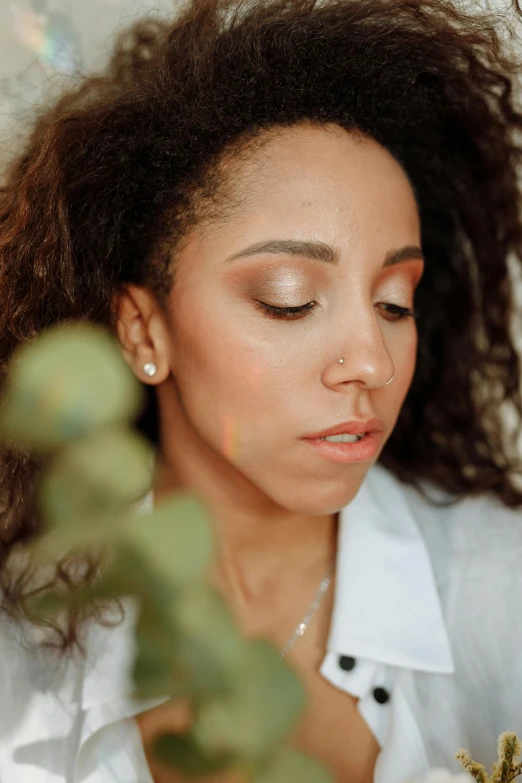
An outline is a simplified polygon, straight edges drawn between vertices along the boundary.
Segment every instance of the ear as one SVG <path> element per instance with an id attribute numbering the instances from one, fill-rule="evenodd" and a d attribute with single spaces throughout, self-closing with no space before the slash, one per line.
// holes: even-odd
<path id="1" fill-rule="evenodd" d="M 158 384 L 166 380 L 171 372 L 170 342 L 167 321 L 154 295 L 148 289 L 129 284 L 122 287 L 115 295 L 113 304 L 117 315 L 117 333 L 122 349 L 122 355 L 139 379 L 147 383 Z M 157 370 L 151 377 L 143 369 L 148 362 L 155 363 Z"/>

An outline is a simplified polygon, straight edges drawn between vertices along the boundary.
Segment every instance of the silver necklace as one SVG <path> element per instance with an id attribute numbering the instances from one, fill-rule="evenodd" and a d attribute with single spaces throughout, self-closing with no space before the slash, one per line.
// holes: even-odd
<path id="1" fill-rule="evenodd" d="M 331 582 L 334 565 L 333 563 L 329 569 L 327 574 L 323 579 L 313 600 L 306 614 L 296 628 L 287 643 L 280 651 L 280 655 L 283 659 L 293 647 L 298 639 L 303 636 L 315 614 L 323 598 L 329 587 Z"/>

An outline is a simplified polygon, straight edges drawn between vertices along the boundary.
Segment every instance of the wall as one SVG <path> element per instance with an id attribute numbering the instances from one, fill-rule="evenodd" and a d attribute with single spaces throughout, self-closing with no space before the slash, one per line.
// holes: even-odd
<path id="1" fill-rule="evenodd" d="M 47 97 L 56 94 L 81 72 L 103 67 L 115 33 L 130 23 L 136 16 L 153 12 L 164 13 L 174 7 L 174 0 L 0 0 L 0 164 L 15 146 L 35 109 Z"/>

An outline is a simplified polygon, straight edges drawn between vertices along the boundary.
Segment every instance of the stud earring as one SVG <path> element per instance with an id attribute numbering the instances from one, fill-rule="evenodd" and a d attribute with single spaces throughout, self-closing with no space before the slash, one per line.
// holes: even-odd
<path id="1" fill-rule="evenodd" d="M 157 367 L 155 363 L 151 362 L 148 362 L 144 364 L 143 369 L 146 375 L 151 376 L 155 375 L 157 371 Z"/>
<path id="2" fill-rule="evenodd" d="M 344 358 L 340 358 L 338 361 L 339 364 L 343 364 L 344 362 Z"/>

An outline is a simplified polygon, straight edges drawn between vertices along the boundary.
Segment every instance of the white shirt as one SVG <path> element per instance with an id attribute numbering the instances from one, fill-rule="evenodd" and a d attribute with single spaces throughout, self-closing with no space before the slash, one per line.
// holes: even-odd
<path id="1" fill-rule="evenodd" d="M 436 508 L 378 463 L 370 469 L 356 497 L 340 513 L 336 594 L 328 646 L 320 673 L 338 688 L 359 698 L 358 709 L 382 747 L 375 769 L 374 783 L 403 783 L 434 766 L 460 771 L 453 754 L 462 746 L 489 768 L 496 757 L 496 738 L 504 729 L 522 734 L 522 510 L 510 510 L 492 495 L 470 496 L 453 506 Z M 88 662 L 69 661 L 20 643 L 21 630 L 5 617 L 0 622 L 0 783 L 153 783 L 134 716 L 168 697 L 137 702 L 131 695 L 130 669 L 134 653 L 133 630 L 138 605 L 128 600 L 126 621 L 114 628 L 88 627 Z M 450 496 L 425 483 L 431 494 L 441 500 Z M 151 492 L 139 508 L 145 510 L 153 504 Z"/>

